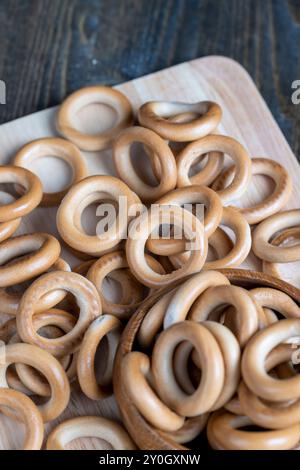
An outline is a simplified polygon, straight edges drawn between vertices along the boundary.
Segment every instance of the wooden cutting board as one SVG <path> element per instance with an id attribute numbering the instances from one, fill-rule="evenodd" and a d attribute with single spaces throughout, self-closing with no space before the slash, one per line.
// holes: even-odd
<path id="1" fill-rule="evenodd" d="M 181 64 L 115 87 L 127 95 L 135 110 L 144 102 L 150 100 L 167 100 L 192 102 L 209 99 L 218 102 L 223 110 L 223 119 L 219 128 L 220 132 L 238 139 L 247 149 L 252 157 L 265 157 L 274 159 L 285 166 L 292 176 L 294 184 L 293 194 L 287 208 L 297 208 L 300 200 L 300 167 L 288 144 L 249 75 L 239 64 L 228 58 L 216 56 L 211 56 Z M 56 135 L 55 124 L 56 108 L 51 108 L 19 119 L 0 126 L 0 164 L 8 164 L 18 149 L 27 142 L 41 137 Z M 47 432 L 57 423 L 69 417 L 89 414 L 117 418 L 119 413 L 113 398 L 97 402 L 91 401 L 74 389 L 67 411 L 56 422 L 45 425 Z M 54 191 L 66 184 L 70 176 L 67 168 L 59 159 L 49 158 L 36 162 L 32 168 L 40 176 L 46 191 Z M 114 120 L 114 113 L 104 106 L 94 105 L 81 111 L 76 118 L 81 129 L 91 132 L 96 132 L 110 126 Z M 38 208 L 21 222 L 20 233 L 46 231 L 58 236 L 55 223 L 56 208 Z M 0 415 L 0 449 L 17 448 L 21 445 L 23 434 L 20 426 Z M 90 174 L 115 174 L 109 150 L 103 152 L 85 153 Z M 255 176 L 248 191 L 241 201 L 243 205 L 254 204 L 263 198 L 270 190 L 272 186 L 269 180 L 261 176 Z M 72 448 L 107 448 L 107 444 L 95 439 L 86 439 L 72 444 Z M 260 262 L 251 254 L 243 266 L 260 270 Z M 73 265 L 78 261 L 63 248 L 62 256 Z M 95 226 L 94 219 L 90 213 L 90 224 Z"/>

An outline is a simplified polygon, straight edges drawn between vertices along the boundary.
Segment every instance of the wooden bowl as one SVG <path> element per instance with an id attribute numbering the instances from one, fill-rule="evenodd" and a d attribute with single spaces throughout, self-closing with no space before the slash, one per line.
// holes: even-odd
<path id="1" fill-rule="evenodd" d="M 139 448 L 145 450 L 185 450 L 188 448 L 171 440 L 161 432 L 150 425 L 139 412 L 128 396 L 121 381 L 119 380 L 124 356 L 131 351 L 134 350 L 133 345 L 141 323 L 147 312 L 159 298 L 177 285 L 181 284 L 183 279 L 167 288 L 160 290 L 147 299 L 132 317 L 124 330 L 116 356 L 114 372 L 114 393 L 120 409 L 124 424 Z M 232 284 L 238 285 L 247 288 L 252 288 L 261 286 L 274 288 L 283 291 L 291 297 L 298 303 L 300 303 L 300 289 L 276 278 L 260 272 L 237 269 L 224 269 L 219 271 L 226 276 Z"/>

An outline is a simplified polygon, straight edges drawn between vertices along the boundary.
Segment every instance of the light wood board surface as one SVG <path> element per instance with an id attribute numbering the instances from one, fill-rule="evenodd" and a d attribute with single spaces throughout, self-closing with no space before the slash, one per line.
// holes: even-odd
<path id="1" fill-rule="evenodd" d="M 272 158 L 285 166 L 292 176 L 294 184 L 293 194 L 287 208 L 295 208 L 299 206 L 300 197 L 300 167 L 288 144 L 247 72 L 237 63 L 224 57 L 212 56 L 181 64 L 116 87 L 128 96 L 135 110 L 147 100 L 167 100 L 192 102 L 209 99 L 218 102 L 223 110 L 223 118 L 219 129 L 220 133 L 232 136 L 240 141 L 247 149 L 252 157 L 261 157 Z M 0 126 L 0 164 L 8 164 L 15 153 L 20 147 L 31 140 L 46 136 L 56 135 L 55 126 L 56 108 L 52 108 Z M 83 394 L 73 391 L 68 410 L 56 421 L 59 422 L 69 417 L 90 414 L 103 415 L 107 417 L 118 417 L 118 412 L 113 398 L 104 401 L 94 402 L 85 398 Z M 47 191 L 54 191 L 66 184 L 70 175 L 65 165 L 56 159 L 50 158 L 35 163 L 32 169 L 38 173 Z M 87 131 L 96 131 L 111 126 L 115 117 L 110 109 L 94 105 L 80 112 L 76 119 L 78 127 Z M 24 233 L 40 231 L 52 233 L 58 237 L 55 221 L 56 208 L 38 208 L 23 220 L 19 232 Z M 0 415 L 0 449 L 15 448 L 20 446 L 22 437 L 21 426 Z M 90 174 L 115 174 L 110 151 L 85 153 Z M 260 201 L 270 190 L 271 186 L 269 179 L 259 176 L 255 176 L 248 191 L 241 201 L 244 206 Z M 98 440 L 85 439 L 73 444 L 73 448 L 105 448 Z M 243 266 L 260 270 L 260 264 L 251 254 Z M 73 265 L 77 260 L 63 248 L 62 256 Z M 90 213 L 91 225 L 95 224 L 95 218 Z M 47 431 L 53 427 L 54 422 L 46 426 Z"/>

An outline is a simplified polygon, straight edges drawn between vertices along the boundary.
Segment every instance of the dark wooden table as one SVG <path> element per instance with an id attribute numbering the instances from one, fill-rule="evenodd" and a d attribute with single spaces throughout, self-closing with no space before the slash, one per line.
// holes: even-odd
<path id="1" fill-rule="evenodd" d="M 300 0 L 0 0 L 0 79 L 6 82 L 6 105 L 0 105 L 0 123 L 59 103 L 67 94 L 80 87 L 91 83 L 116 84 L 188 60 L 210 54 L 220 54 L 232 57 L 243 65 L 252 76 L 296 154 L 300 159 L 300 106 L 292 103 L 292 82 L 300 78 Z"/>

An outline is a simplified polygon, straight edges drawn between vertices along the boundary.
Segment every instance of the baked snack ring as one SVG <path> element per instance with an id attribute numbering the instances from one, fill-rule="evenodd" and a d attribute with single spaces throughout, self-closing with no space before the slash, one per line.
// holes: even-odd
<path id="1" fill-rule="evenodd" d="M 177 175 L 176 162 L 173 153 L 165 141 L 151 130 L 141 127 L 136 126 L 123 130 L 114 142 L 113 151 L 113 157 L 116 170 L 120 178 L 145 202 L 154 202 L 166 193 L 174 189 L 176 185 Z M 130 149 L 134 142 L 140 142 L 149 147 L 157 160 L 159 160 L 160 168 L 160 175 L 159 184 L 155 186 L 145 183 L 137 173 L 131 160 Z"/>
<path id="2" fill-rule="evenodd" d="M 0 166 L 0 183 L 14 183 L 21 186 L 25 189 L 25 193 L 19 198 L 0 207 L 0 223 L 8 222 L 26 215 L 39 205 L 42 199 L 42 185 L 38 177 L 30 171 L 26 169 L 14 166 Z"/>
<path id="3" fill-rule="evenodd" d="M 76 323 L 76 317 L 66 311 L 59 309 L 51 309 L 40 313 L 36 313 L 33 318 L 33 325 L 36 332 L 37 331 L 45 337 L 50 338 L 60 337 L 62 334 L 67 333 L 73 329 Z M 51 395 L 51 388 L 45 379 L 34 369 L 24 364 L 20 363 L 15 365 L 16 372 L 21 382 L 27 389 L 26 394 L 31 394 L 31 391 L 38 395 L 47 397 Z M 76 375 L 76 367 L 77 357 L 76 359 L 76 353 L 72 355 L 67 355 L 58 359 L 64 369 L 70 382 L 73 380 Z M 12 384 L 12 379 L 16 385 L 17 376 L 13 377 L 13 370 L 7 372 L 7 380 L 9 384 Z M 16 333 L 9 339 L 9 344 L 18 343 L 21 341 L 20 336 Z"/>
<path id="4" fill-rule="evenodd" d="M 286 450 L 291 449 L 298 444 L 300 435 L 300 425 L 298 424 L 284 429 L 268 431 L 260 431 L 256 432 L 237 429 L 253 424 L 249 418 L 244 416 L 239 416 L 226 412 L 216 412 L 209 417 L 207 432 L 208 440 L 210 444 L 214 449 L 237 450 Z"/>
<path id="5" fill-rule="evenodd" d="M 249 389 L 243 381 L 242 381 L 239 387 L 238 394 L 243 412 L 255 423 L 260 426 L 270 429 L 280 429 L 289 427 L 300 423 L 300 396 L 296 401 L 279 403 L 268 402 L 260 398 Z M 269 370 L 283 362 L 289 361 L 295 349 L 289 345 L 281 345 L 285 348 L 279 347 L 280 352 L 272 363 L 266 364 L 266 370 Z"/>
<path id="6" fill-rule="evenodd" d="M 254 252 L 260 259 L 272 262 L 281 262 L 286 263 L 300 260 L 300 248 L 299 244 L 295 246 L 288 246 L 284 247 L 272 245 L 271 239 L 273 235 L 282 230 L 292 227 L 296 227 L 300 226 L 300 208 L 288 211 L 280 212 L 269 217 L 260 223 L 255 229 L 253 233 L 252 248 Z"/>
<path id="7" fill-rule="evenodd" d="M 0 287 L 6 287 L 14 285 L 33 278 L 44 272 L 52 266 L 59 258 L 61 248 L 58 240 L 51 235 L 46 233 L 35 233 L 31 234 L 22 235 L 3 241 L 0 246 Z M 7 262 L 13 258 L 12 264 Z M 21 259 L 15 259 L 19 257 Z"/>
<path id="8" fill-rule="evenodd" d="M 25 425 L 25 439 L 22 450 L 40 450 L 43 442 L 44 433 L 44 429 L 42 417 L 38 409 L 31 399 L 20 392 L 6 388 L 0 388 L 0 403 L 1 407 L 4 406 L 14 410 L 21 419 L 23 424 Z"/>
<path id="9" fill-rule="evenodd" d="M 175 280 L 196 272 L 200 271 L 205 261 L 208 247 L 206 238 L 203 226 L 199 220 L 189 212 L 177 206 L 157 206 L 149 210 L 144 212 L 131 223 L 126 244 L 126 254 L 129 267 L 135 276 L 145 285 L 154 288 L 165 286 L 171 284 Z M 184 230 L 184 235 L 187 241 L 188 249 L 192 248 L 190 256 L 187 262 L 179 269 L 168 274 L 160 274 L 151 269 L 146 261 L 144 252 L 147 239 L 160 224 L 169 224 L 171 223 Z"/>
<path id="10" fill-rule="evenodd" d="M 187 142 L 196 140 L 209 134 L 218 126 L 222 116 L 222 111 L 219 105 L 211 101 L 203 101 L 195 103 L 172 102 L 164 101 L 150 101 L 145 103 L 139 108 L 138 115 L 139 122 L 144 126 L 151 129 L 165 139 L 177 142 Z M 198 118 L 188 122 L 174 122 L 170 117 L 179 115 L 183 113 L 192 113 L 200 114 Z"/>
<path id="11" fill-rule="evenodd" d="M 97 349 L 102 339 L 112 331 L 117 329 L 120 334 L 122 328 L 122 324 L 118 319 L 111 315 L 102 315 L 94 320 L 87 329 L 84 335 L 83 340 L 80 346 L 77 363 L 77 370 L 79 385 L 86 396 L 93 400 L 100 400 L 112 394 L 112 390 L 111 386 L 103 385 L 97 382 L 95 374 L 95 358 Z M 110 364 L 105 367 L 112 369 L 112 364 Z M 114 361 L 114 357 L 110 357 L 109 360 Z"/>
<path id="12" fill-rule="evenodd" d="M 125 389 L 136 407 L 145 418 L 150 423 L 156 428 L 169 432 L 179 430 L 184 424 L 184 417 L 180 416 L 169 408 L 165 403 L 161 401 L 159 397 L 155 392 L 152 385 L 148 383 L 151 372 L 149 357 L 143 353 L 134 351 L 129 353 L 124 357 L 123 362 L 121 379 Z"/>
<path id="13" fill-rule="evenodd" d="M 31 163 L 39 158 L 51 156 L 62 159 L 64 161 L 70 166 L 73 171 L 72 181 L 70 185 L 62 191 L 47 193 L 44 192 L 41 203 L 42 206 L 55 206 L 59 204 L 71 185 L 88 176 L 88 172 L 84 157 L 80 151 L 75 145 L 68 141 L 57 137 L 48 137 L 46 138 L 38 139 L 31 142 L 22 147 L 17 153 L 14 159 L 14 165 L 29 169 Z"/>
<path id="14" fill-rule="evenodd" d="M 81 343 L 83 335 L 91 322 L 102 313 L 101 302 L 95 287 L 91 282 L 79 274 L 70 272 L 57 271 L 45 274 L 33 282 L 26 291 L 22 297 L 17 316 L 17 328 L 20 336 L 24 342 L 34 344 L 50 352 L 55 356 L 60 357 L 73 352 L 77 350 Z M 45 338 L 39 335 L 35 330 L 33 324 L 33 317 L 35 313 L 35 305 L 38 303 L 42 296 L 51 291 L 57 289 L 64 290 L 71 293 L 75 296 L 80 310 L 77 322 L 73 329 L 61 337 L 52 339 Z"/>
<path id="15" fill-rule="evenodd" d="M 207 187 L 194 185 L 189 187 L 179 188 L 168 193 L 158 200 L 155 204 L 166 205 L 177 205 L 183 207 L 188 210 L 195 207 L 196 211 L 195 215 L 203 222 L 205 234 L 209 237 L 213 233 L 219 225 L 221 221 L 223 209 L 221 201 L 217 194 L 214 191 Z M 167 256 L 184 251 L 185 240 L 167 239 L 156 239 L 150 238 L 147 242 L 147 248 L 154 254 Z M 205 205 L 206 209 L 205 214 L 203 209 Z"/>
<path id="16" fill-rule="evenodd" d="M 97 85 L 82 88 L 76 91 L 66 98 L 60 106 L 57 115 L 56 126 L 59 132 L 69 140 L 75 143 L 80 149 L 90 151 L 96 151 L 105 149 L 111 146 L 113 139 L 119 134 L 120 130 L 129 126 L 133 120 L 131 104 L 124 94 L 115 89 L 108 87 Z M 82 108 L 95 103 L 106 105 L 116 111 L 117 117 L 115 124 L 110 128 L 97 134 L 88 134 L 77 129 L 72 122 L 72 116 L 76 115 Z"/>
<path id="17" fill-rule="evenodd" d="M 273 288 L 263 287 L 259 287 L 250 290 L 249 293 L 252 298 L 262 307 L 274 310 L 282 315 L 286 318 L 300 318 L 300 309 L 296 302 L 288 295 L 282 291 Z"/>
<path id="18" fill-rule="evenodd" d="M 297 228 L 292 228 L 284 230 L 277 235 L 271 240 L 271 244 L 275 246 L 290 245 L 290 241 L 300 241 L 300 227 L 295 227 Z M 270 262 L 263 259 L 262 266 L 262 271 L 273 276 L 278 278 L 284 280 L 280 272 L 280 266 L 285 263 L 280 263 Z M 287 281 L 293 284 L 294 280 L 292 276 L 291 279 L 287 277 Z"/>
<path id="19" fill-rule="evenodd" d="M 22 296 L 22 294 L 17 292 L 9 292 L 9 290 L 4 288 L 0 288 L 0 299 L 1 311 L 6 314 L 16 316 Z M 63 300 L 66 295 L 64 291 L 60 290 L 50 292 L 41 298 L 40 302 L 36 306 L 35 313 L 42 312 L 50 308 L 58 303 Z M 58 258 L 52 266 L 47 270 L 52 271 L 70 271 L 71 269 L 68 263 L 61 258 Z"/>
<path id="20" fill-rule="evenodd" d="M 57 227 L 61 236 L 68 245 L 77 250 L 96 256 L 103 254 L 117 245 L 127 234 L 127 226 L 130 219 L 128 212 L 136 207 L 139 202 L 138 198 L 128 187 L 125 183 L 114 177 L 101 175 L 86 178 L 73 186 L 64 198 L 57 212 Z M 127 206 L 125 213 L 122 207 L 122 218 L 117 214 L 113 223 L 106 232 L 93 235 L 89 235 L 82 231 L 82 227 L 78 227 L 75 223 L 75 218 L 78 207 L 82 202 L 93 193 L 105 192 L 110 198 L 119 203 L 119 198 L 123 198 Z M 84 206 L 80 207 L 83 211 Z"/>
<path id="21" fill-rule="evenodd" d="M 266 372 L 265 361 L 268 354 L 277 346 L 287 340 L 300 335 L 300 319 L 284 319 L 271 325 L 260 331 L 250 340 L 245 349 L 242 359 L 242 375 L 246 384 L 253 393 L 264 399 L 276 402 L 298 399 L 300 395 L 299 391 L 300 383 L 300 378 L 298 375 L 284 380 L 274 378 Z"/>
<path id="22" fill-rule="evenodd" d="M 224 360 L 219 346 L 213 335 L 203 325 L 190 321 L 185 321 L 174 324 L 160 334 L 155 343 L 152 355 L 152 369 L 155 387 L 161 399 L 177 413 L 182 416 L 190 417 L 194 417 L 209 411 L 217 400 L 222 390 L 224 383 Z M 173 357 L 175 349 L 182 341 L 189 341 L 196 350 L 200 360 L 202 373 L 201 380 L 194 393 L 190 395 L 184 392 L 178 384 L 174 375 L 173 364 Z"/>
<path id="23" fill-rule="evenodd" d="M 212 321 L 205 321 L 200 324 L 207 328 L 212 334 L 216 340 L 219 346 L 223 356 L 225 369 L 225 376 L 223 388 L 218 398 L 212 407 L 210 411 L 216 410 L 222 407 L 232 398 L 238 387 L 240 379 L 240 360 L 241 354 L 240 347 L 237 340 L 231 331 L 225 326 L 219 323 Z M 191 380 L 189 372 L 189 363 L 190 357 L 199 370 L 201 370 L 201 363 L 198 355 L 192 344 L 187 341 L 178 346 L 175 353 L 173 363 L 174 371 L 177 381 L 184 391 L 191 394 L 196 390 Z"/>
<path id="24" fill-rule="evenodd" d="M 115 272 L 115 270 L 123 270 L 128 267 L 125 251 L 119 250 L 104 255 L 92 264 L 87 273 L 87 277 L 96 287 L 101 300 L 103 312 L 107 314 L 111 314 L 121 319 L 124 319 L 129 317 L 139 305 L 142 299 L 135 303 L 134 300 L 134 296 L 130 296 L 128 303 L 115 303 L 107 299 L 103 291 L 103 282 L 106 276 Z M 163 274 L 165 273 L 159 262 L 154 258 L 149 255 L 145 255 L 145 258 L 149 266 L 157 272 Z M 143 287 L 140 283 L 136 279 L 136 283 Z"/>
<path id="25" fill-rule="evenodd" d="M 194 302 L 189 315 L 190 319 L 196 322 L 199 322 L 207 320 L 212 312 L 217 311 L 216 315 L 217 315 L 216 319 L 222 315 L 222 311 L 215 310 L 219 307 L 227 305 L 231 305 L 235 307 L 235 314 L 238 315 L 238 326 L 237 331 L 234 332 L 241 346 L 243 348 L 258 329 L 258 315 L 255 303 L 252 298 L 246 290 L 240 287 L 231 285 L 220 285 L 218 286 L 210 287 Z"/>
<path id="26" fill-rule="evenodd" d="M 233 179 L 227 187 L 217 192 L 222 201 L 223 205 L 227 205 L 232 201 L 242 196 L 246 191 L 251 179 L 251 160 L 245 148 L 238 142 L 232 138 L 222 135 L 209 135 L 188 145 L 177 157 L 177 170 L 178 174 L 177 183 L 178 187 L 188 186 L 192 184 L 189 175 L 189 171 L 194 161 L 201 155 L 217 151 L 227 154 L 235 161 L 235 174 Z"/>
<path id="27" fill-rule="evenodd" d="M 64 411 L 68 404 L 70 395 L 70 386 L 66 374 L 61 365 L 51 354 L 33 345 L 22 343 L 10 344 L 5 346 L 5 363 L 0 365 L 0 387 L 8 387 L 6 379 L 6 372 L 10 364 L 23 363 L 33 367 L 46 377 L 49 383 L 51 390 L 51 397 L 47 402 L 38 406 L 44 422 L 50 421 L 58 417 Z"/>

